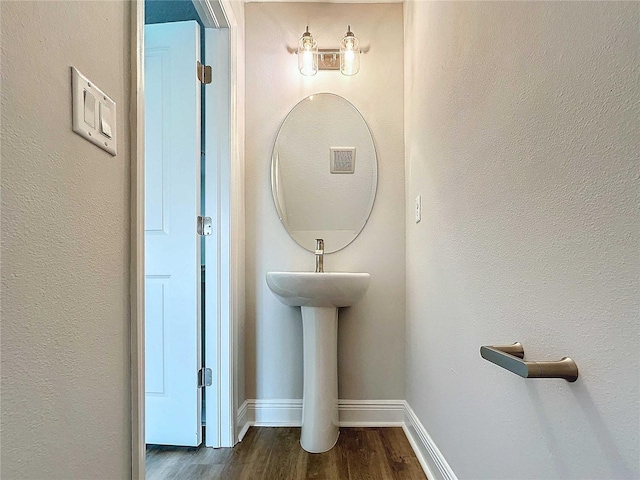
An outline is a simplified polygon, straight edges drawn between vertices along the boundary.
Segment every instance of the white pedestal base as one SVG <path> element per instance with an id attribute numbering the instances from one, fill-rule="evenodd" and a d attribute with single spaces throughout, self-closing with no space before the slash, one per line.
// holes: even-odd
<path id="1" fill-rule="evenodd" d="M 339 435 L 338 418 L 337 344 L 337 307 L 308 307 L 302 306 L 303 336 L 304 377 L 302 432 L 300 441 L 302 448 L 311 453 L 320 453 L 330 450 L 336 443 Z"/>

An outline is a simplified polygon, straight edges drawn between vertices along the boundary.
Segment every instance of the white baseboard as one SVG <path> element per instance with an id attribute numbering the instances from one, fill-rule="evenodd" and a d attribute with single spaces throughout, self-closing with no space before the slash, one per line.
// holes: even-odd
<path id="1" fill-rule="evenodd" d="M 398 426 L 402 427 L 423 469 L 429 480 L 457 480 L 456 476 L 427 432 L 407 402 L 403 400 L 339 400 L 339 425 L 345 427 L 385 427 Z M 277 427 L 300 427 L 302 418 L 302 399 L 251 399 L 245 401 L 238 410 L 238 418 L 237 422 L 239 433 L 238 437 L 240 442 L 250 426 Z"/>
<path id="2" fill-rule="evenodd" d="M 404 419 L 404 400 L 339 400 L 339 425 L 346 427 L 379 427 L 402 426 Z"/>
<path id="3" fill-rule="evenodd" d="M 249 421 L 247 407 L 249 402 L 245 401 L 238 409 L 237 414 L 237 421 L 236 423 L 238 435 L 238 441 L 241 442 L 248 430 L 252 423 Z"/>
<path id="4" fill-rule="evenodd" d="M 405 420 L 403 424 L 403 429 L 423 468 L 429 480 L 457 480 L 456 476 L 444 457 L 408 403 L 405 401 Z"/>
<path id="5" fill-rule="evenodd" d="M 247 401 L 247 406 L 248 418 L 250 418 L 253 426 L 284 427 L 297 427 L 301 426 L 302 412 L 302 400 L 296 399 L 259 399 L 257 400 L 251 400 Z"/>
<path id="6" fill-rule="evenodd" d="M 402 426 L 405 415 L 404 400 L 339 400 L 339 425 L 344 427 L 391 426 Z M 302 421 L 302 399 L 261 399 L 255 400 L 251 399 L 245 401 L 238 411 L 238 427 L 241 432 L 250 425 L 257 426 L 280 427 L 290 426 L 299 427 Z"/>

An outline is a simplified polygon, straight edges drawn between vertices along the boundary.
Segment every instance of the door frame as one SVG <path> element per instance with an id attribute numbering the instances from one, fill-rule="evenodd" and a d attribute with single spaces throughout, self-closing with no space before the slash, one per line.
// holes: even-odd
<path id="1" fill-rule="evenodd" d="M 228 140 L 223 149 L 218 148 L 218 158 L 205 160 L 209 172 L 209 161 L 219 163 L 224 174 L 215 179 L 224 197 L 223 210 L 218 216 L 217 231 L 222 237 L 219 243 L 226 246 L 227 254 L 221 256 L 218 265 L 218 296 L 229 309 L 218 308 L 215 324 L 218 333 L 213 343 L 206 342 L 206 349 L 214 349 L 218 360 L 216 368 L 219 390 L 229 392 L 219 400 L 215 414 L 220 433 L 218 446 L 233 446 L 238 438 L 236 422 L 238 390 L 237 367 L 239 360 L 239 326 L 244 307 L 244 175 L 241 139 L 243 91 L 241 48 L 238 25 L 229 0 L 192 0 L 206 28 L 228 28 L 227 53 L 228 57 L 226 77 L 228 81 L 228 110 L 218 109 L 216 119 L 228 126 Z M 131 257 L 130 261 L 131 369 L 131 429 L 132 479 L 145 479 L 145 443 L 144 312 L 144 194 L 144 0 L 135 0 L 131 5 L 131 96 L 130 101 L 131 141 Z"/>

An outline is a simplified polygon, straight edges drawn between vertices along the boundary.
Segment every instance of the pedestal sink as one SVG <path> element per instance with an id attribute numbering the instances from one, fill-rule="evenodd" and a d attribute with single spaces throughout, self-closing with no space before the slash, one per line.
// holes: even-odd
<path id="1" fill-rule="evenodd" d="M 283 304 L 290 306 L 300 306 L 302 310 L 303 332 L 304 380 L 301 444 L 304 450 L 313 453 L 320 453 L 330 450 L 335 444 L 339 435 L 338 421 L 337 346 L 337 330 L 338 308 L 351 306 L 363 297 L 369 285 L 370 277 L 369 273 L 354 273 L 332 272 L 319 273 L 311 272 L 269 272 L 266 276 L 268 287 Z"/>

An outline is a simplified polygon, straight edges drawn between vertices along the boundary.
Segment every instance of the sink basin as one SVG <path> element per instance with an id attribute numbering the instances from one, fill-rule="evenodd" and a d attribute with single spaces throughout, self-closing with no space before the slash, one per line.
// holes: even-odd
<path id="1" fill-rule="evenodd" d="M 348 307 L 358 302 L 364 295 L 370 283 L 370 273 L 326 272 L 322 273 L 310 272 L 268 272 L 266 276 L 268 286 L 281 302 L 289 306 L 314 307 Z"/>
<path id="2" fill-rule="evenodd" d="M 301 434 L 300 442 L 303 449 L 312 453 L 320 453 L 330 450 L 338 440 L 339 426 L 337 359 L 338 308 L 352 306 L 363 297 L 370 283 L 369 273 L 316 272 L 269 272 L 266 276 L 268 286 L 280 301 L 286 305 L 294 307 L 301 307 L 303 330 L 304 383 Z"/>

